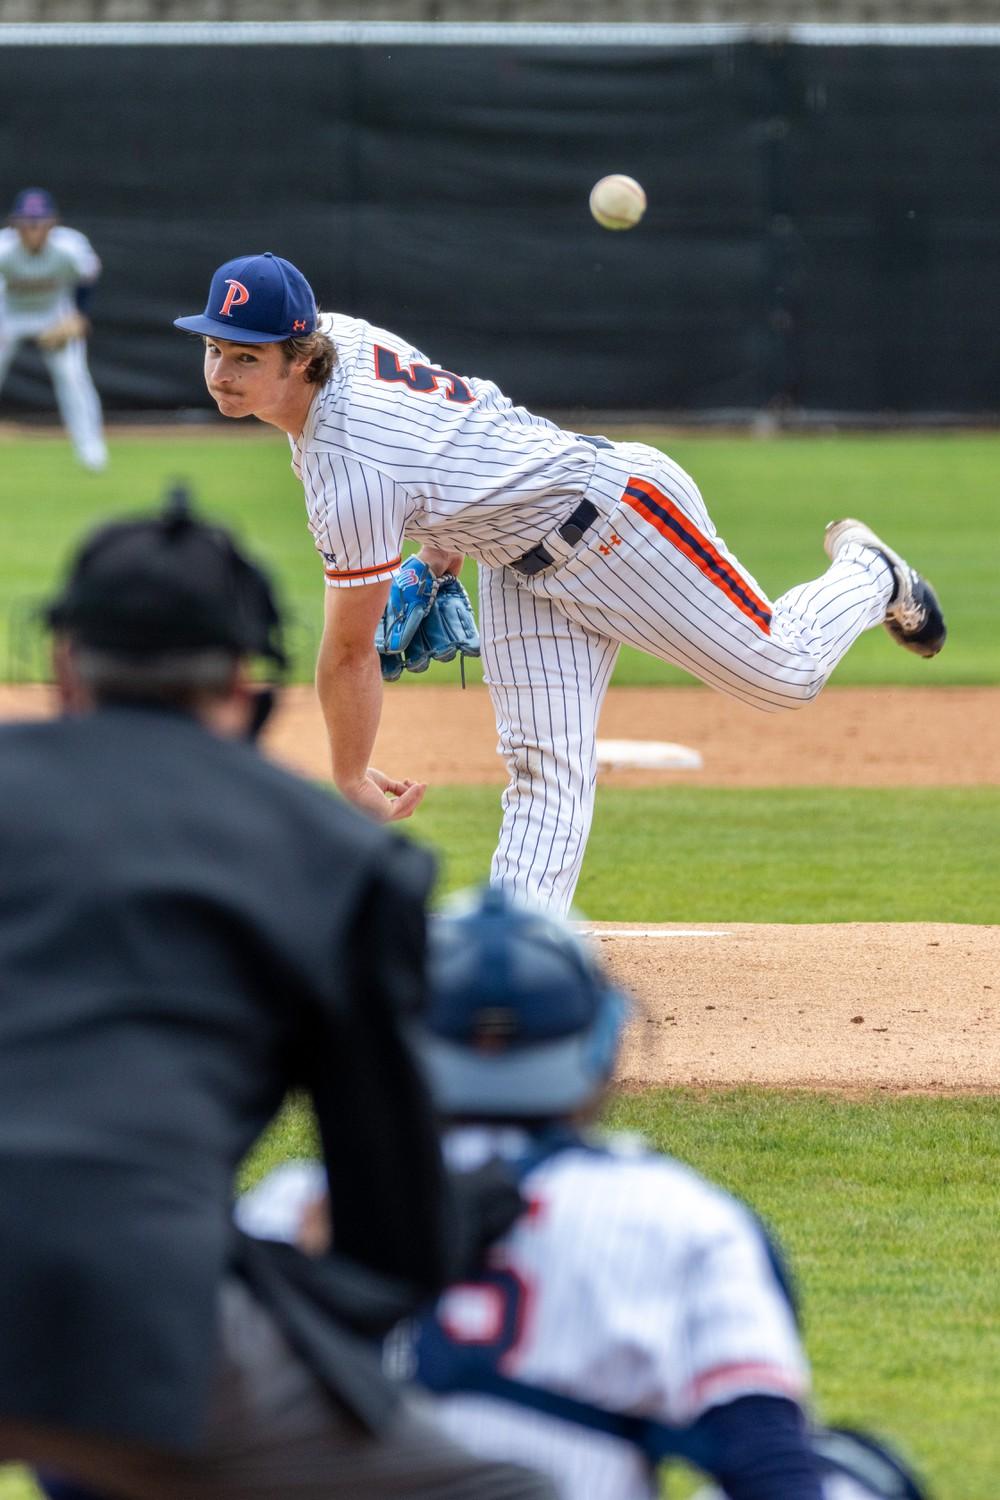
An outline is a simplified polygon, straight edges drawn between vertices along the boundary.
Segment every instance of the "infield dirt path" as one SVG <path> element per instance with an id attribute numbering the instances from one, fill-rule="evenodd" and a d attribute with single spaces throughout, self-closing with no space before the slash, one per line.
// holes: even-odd
<path id="1" fill-rule="evenodd" d="M 594 923 L 591 930 L 611 971 L 637 998 L 619 1073 L 625 1085 L 755 1083 L 790 1087 L 933 1092 L 1000 1092 L 1000 926 L 892 924 L 658 926 Z M 607 771 L 601 784 L 746 786 L 970 786 L 1000 784 L 1000 691 L 993 689 L 828 689 L 814 705 L 798 714 L 765 717 L 699 688 L 643 689 L 611 689 L 601 724 L 602 738 L 671 740 L 695 748 L 704 758 L 701 772 Z M 488 697 L 482 688 L 441 687 L 425 681 L 388 691 L 375 761 L 395 774 L 446 783 L 504 784 Z M 311 688 L 291 688 L 266 744 L 275 757 L 310 776 L 327 776 L 326 748 L 319 711 Z M 50 691 L 41 687 L 0 688 L 0 717 L 44 715 L 51 711 Z"/>

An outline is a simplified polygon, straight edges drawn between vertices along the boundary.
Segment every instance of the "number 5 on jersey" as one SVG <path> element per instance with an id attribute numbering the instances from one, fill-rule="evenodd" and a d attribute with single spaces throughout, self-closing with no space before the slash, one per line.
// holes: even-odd
<path id="1" fill-rule="evenodd" d="M 475 399 L 467 383 L 452 372 L 424 363 L 415 362 L 408 366 L 402 366 L 395 352 L 375 344 L 374 349 L 376 377 L 380 380 L 405 384 L 411 390 L 418 393 L 433 393 L 444 388 L 446 399 L 456 403 L 469 404 Z"/>

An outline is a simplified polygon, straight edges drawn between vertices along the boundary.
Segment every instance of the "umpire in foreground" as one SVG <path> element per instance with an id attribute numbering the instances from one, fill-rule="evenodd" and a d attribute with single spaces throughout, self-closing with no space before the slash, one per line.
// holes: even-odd
<path id="1" fill-rule="evenodd" d="M 159 517 L 105 526 L 84 544 L 50 613 L 62 717 L 0 729 L 0 1433 L 0 1459 L 25 1461 L 133 1500 L 390 1496 L 544 1500 L 551 1490 L 524 1470 L 474 1459 L 429 1427 L 415 1402 L 386 1385 L 367 1341 L 447 1278 L 450 1231 L 446 1186 L 428 1102 L 399 1026 L 423 1001 L 424 903 L 431 875 L 428 857 L 321 791 L 266 762 L 251 744 L 269 702 L 248 674 L 255 656 L 283 666 L 280 623 L 267 580 L 222 531 L 200 523 L 177 497 Z M 305 1088 L 315 1106 L 335 1211 L 336 1253 L 311 1261 L 288 1246 L 241 1242 L 229 1225 L 234 1172 L 291 1087 Z"/>

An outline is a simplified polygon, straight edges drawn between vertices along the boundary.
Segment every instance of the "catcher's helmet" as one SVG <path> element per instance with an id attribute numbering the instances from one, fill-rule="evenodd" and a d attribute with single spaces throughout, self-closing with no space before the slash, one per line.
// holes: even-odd
<path id="1" fill-rule="evenodd" d="M 429 940 L 429 1005 L 417 1038 L 437 1103 L 443 1113 L 483 1118 L 552 1117 L 572 1112 L 585 1103 L 611 1075 L 627 1010 L 626 999 L 601 972 L 580 936 L 564 921 L 517 902 L 500 890 L 488 888 L 461 896 L 431 920 Z"/>
<path id="2" fill-rule="evenodd" d="M 112 523 L 99 528 L 86 539 L 72 563 L 63 593 L 46 608 L 46 619 L 51 628 L 69 634 L 82 645 L 140 661 L 151 655 L 222 648 L 236 655 L 261 655 L 283 668 L 287 662 L 281 639 L 281 621 L 267 575 L 240 552 L 225 529 L 203 523 L 192 514 L 188 494 L 180 485 L 170 492 L 160 515 Z"/>

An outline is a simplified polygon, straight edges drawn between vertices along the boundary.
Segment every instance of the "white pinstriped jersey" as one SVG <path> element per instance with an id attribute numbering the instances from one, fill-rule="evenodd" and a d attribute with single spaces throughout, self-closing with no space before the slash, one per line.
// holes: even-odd
<path id="1" fill-rule="evenodd" d="M 303 483 L 309 524 L 332 586 L 351 586 L 389 579 L 399 562 L 402 537 L 438 544 L 498 566 L 518 557 L 561 522 L 585 494 L 594 469 L 596 450 L 582 439 L 513 404 L 492 382 L 443 371 L 396 335 L 349 316 L 325 314 L 319 325 L 335 342 L 339 357 L 330 380 L 314 399 L 304 431 L 293 445 L 293 468 Z"/>
<path id="2" fill-rule="evenodd" d="M 530 1170 L 521 1185 L 531 1207 L 492 1251 L 485 1279 L 450 1289 L 438 1303 L 437 1322 L 446 1337 L 420 1352 L 432 1388 L 448 1382 L 449 1353 L 476 1349 L 502 1376 L 567 1395 L 609 1411 L 636 1414 L 673 1427 L 686 1426 L 709 1408 L 753 1393 L 804 1398 L 809 1374 L 791 1310 L 760 1226 L 743 1206 L 687 1168 L 618 1137 L 603 1150 L 569 1146 Z M 657 1492 L 655 1476 L 638 1448 L 626 1441 L 492 1396 L 454 1393 L 436 1398 L 438 1417 L 447 1433 L 482 1455 L 520 1461 L 550 1474 L 565 1500 L 651 1500 Z M 446 1152 L 453 1164 L 472 1166 L 498 1149 L 510 1159 L 523 1154 L 528 1139 L 516 1131 L 467 1126 L 449 1135 Z"/>
<path id="3" fill-rule="evenodd" d="M 893 586 L 892 569 L 876 549 L 846 546 L 822 575 L 771 600 L 719 536 L 696 483 L 674 460 L 646 444 L 581 438 L 513 404 L 495 385 L 433 366 L 404 340 L 351 317 L 328 315 L 322 325 L 337 345 L 339 359 L 330 381 L 314 398 L 305 429 L 293 447 L 293 466 L 304 484 L 308 520 L 331 587 L 347 587 L 391 579 L 405 537 L 479 560 L 479 617 L 483 667 L 509 776 L 490 882 L 557 913 L 571 906 L 590 827 L 597 774 L 596 733 L 602 702 L 622 643 L 671 663 L 715 688 L 767 712 L 809 703 L 860 633 L 883 622 Z M 550 560 L 539 572 L 507 567 L 542 544 Z M 584 499 L 595 508 L 583 527 L 564 528 Z"/>
<path id="4" fill-rule="evenodd" d="M 93 282 L 98 278 L 101 268 L 100 261 L 89 241 L 80 231 L 57 224 L 51 230 L 37 254 L 31 254 L 24 246 L 16 230 L 10 227 L 0 228 L 0 279 L 3 285 L 3 301 L 9 313 L 17 315 L 52 315 L 72 302 L 72 293 L 77 284 Z"/>
<path id="5" fill-rule="evenodd" d="M 529 1171 L 521 1184 L 531 1208 L 492 1250 L 485 1279 L 449 1289 L 438 1302 L 436 1325 L 445 1339 L 420 1357 L 433 1386 L 453 1380 L 449 1354 L 474 1352 L 502 1375 L 565 1394 L 610 1412 L 634 1414 L 677 1428 L 692 1423 L 708 1408 L 754 1393 L 805 1399 L 810 1378 L 792 1312 L 760 1225 L 740 1203 L 676 1161 L 650 1152 L 633 1138 L 620 1136 L 560 1150 Z M 654 1472 L 634 1444 L 490 1395 L 436 1395 L 431 1413 L 449 1435 L 482 1456 L 524 1463 L 550 1474 L 564 1500 L 653 1500 L 658 1493 Z M 309 1201 L 326 1190 L 326 1172 L 318 1162 L 289 1162 L 273 1170 L 235 1207 L 238 1226 L 252 1234 L 293 1241 Z M 530 1137 L 516 1128 L 464 1127 L 448 1134 L 445 1153 L 453 1167 L 470 1168 L 497 1153 L 515 1161 L 529 1149 Z M 395 1341 L 389 1362 L 406 1369 L 406 1351 Z"/>

